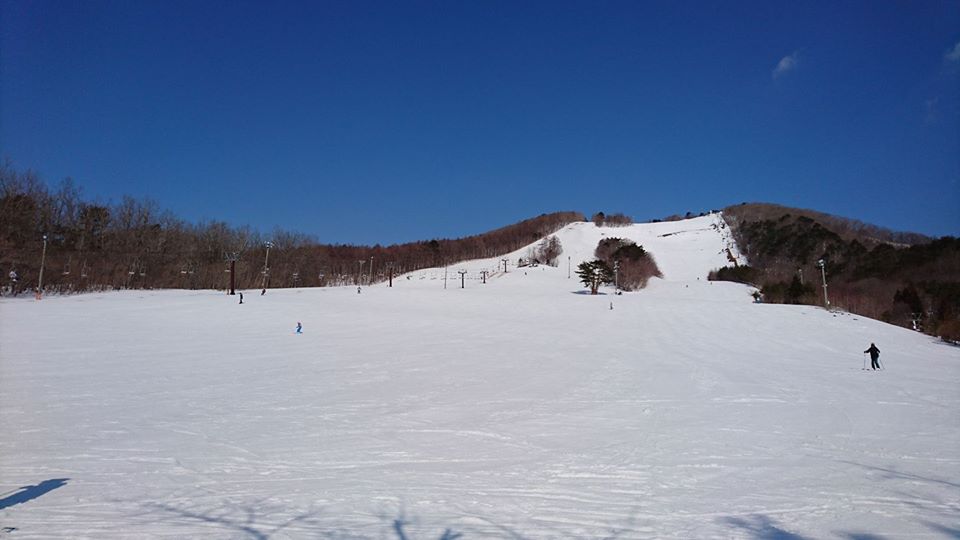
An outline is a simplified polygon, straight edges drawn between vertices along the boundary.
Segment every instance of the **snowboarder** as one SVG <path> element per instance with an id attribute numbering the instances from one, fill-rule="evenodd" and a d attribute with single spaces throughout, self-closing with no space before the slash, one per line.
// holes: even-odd
<path id="1" fill-rule="evenodd" d="M 879 369 L 879 350 L 874 343 L 871 343 L 870 347 L 864 351 L 865 354 L 869 352 L 871 359 L 871 365 L 873 370 Z"/>
<path id="2" fill-rule="evenodd" d="M 296 329 L 296 333 L 298 334 L 302 334 L 302 327 L 301 322 L 298 321 L 297 324 Z"/>
<path id="3" fill-rule="evenodd" d="M 243 294 L 241 291 L 239 294 L 239 304 L 243 304 Z"/>

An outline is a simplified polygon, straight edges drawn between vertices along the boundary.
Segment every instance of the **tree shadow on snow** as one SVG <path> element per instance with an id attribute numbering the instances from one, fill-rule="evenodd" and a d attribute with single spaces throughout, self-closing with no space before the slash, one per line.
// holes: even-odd
<path id="1" fill-rule="evenodd" d="M 411 540 L 404 531 L 404 527 L 407 522 L 402 518 L 393 520 L 393 527 L 396 534 L 397 534 L 398 540 Z M 438 540 L 456 540 L 464 536 L 460 533 L 454 532 L 452 529 L 446 528 Z"/>
<path id="2" fill-rule="evenodd" d="M 904 472 L 894 469 L 867 465 L 851 461 L 842 460 L 838 460 L 838 462 L 856 466 L 872 471 L 882 473 L 882 479 L 902 479 L 942 485 L 953 488 L 960 489 L 960 484 L 943 479 L 923 476 L 911 473 Z"/>
<path id="3" fill-rule="evenodd" d="M 19 487 L 17 492 L 0 500 L 0 509 L 4 509 L 19 504 L 25 503 L 42 496 L 47 493 L 63 486 L 71 479 L 68 478 L 60 478 L 42 481 L 39 484 Z"/>
<path id="4" fill-rule="evenodd" d="M 789 532 L 777 526 L 775 522 L 767 516 L 763 515 L 753 515 L 748 517 L 727 517 L 722 520 L 727 524 L 748 533 L 753 540 L 807 540 L 805 537 Z"/>
<path id="5" fill-rule="evenodd" d="M 929 528 L 933 530 L 937 531 L 947 537 L 952 538 L 956 540 L 960 540 L 960 528 L 950 527 L 927 521 L 925 521 L 922 523 Z"/>
<path id="6" fill-rule="evenodd" d="M 353 531 L 336 523 L 331 517 L 321 520 L 321 510 L 311 509 L 290 517 L 284 507 L 262 500 L 247 504 L 228 503 L 215 507 L 205 509 L 156 503 L 145 504 L 148 514 L 160 514 L 158 521 L 176 526 L 207 524 L 225 529 L 240 537 L 255 540 L 268 540 L 278 535 L 298 537 L 302 536 L 335 540 L 369 540 L 383 537 L 382 533 L 374 536 Z M 410 537 L 405 529 L 408 524 L 402 513 L 396 519 L 384 519 L 384 525 L 391 523 L 391 529 L 397 540 L 421 540 Z M 437 540 L 459 540 L 464 536 L 450 528 L 446 528 Z"/>
<path id="7" fill-rule="evenodd" d="M 321 510 L 315 509 L 299 512 L 291 518 L 289 511 L 281 505 L 264 499 L 243 504 L 225 503 L 215 506 L 181 505 L 150 503 L 142 506 L 147 511 L 142 515 L 156 517 L 147 524 L 162 523 L 171 527 L 192 527 L 207 525 L 227 531 L 232 537 L 256 540 L 267 540 L 278 537 L 320 538 L 330 540 L 460 540 L 494 537 L 515 540 L 527 540 L 526 536 L 493 520 L 476 515 L 468 516 L 486 525 L 464 524 L 462 529 L 443 526 L 434 527 L 415 518 L 408 519 L 404 511 L 384 513 L 378 516 L 381 525 L 359 529 L 346 525 L 331 514 L 323 515 Z M 615 540 L 629 531 L 629 527 L 606 530 L 597 535 L 577 536 L 558 529 L 549 537 L 573 539 Z M 769 536 L 764 538 L 795 540 L 801 537 Z"/>
<path id="8" fill-rule="evenodd" d="M 162 515 L 160 521 L 176 525 L 192 523 L 204 523 L 218 526 L 254 540 L 267 540 L 276 534 L 295 526 L 316 528 L 320 523 L 312 520 L 321 512 L 317 510 L 309 510 L 293 517 L 272 520 L 269 515 L 279 510 L 262 500 L 248 505 L 228 504 L 210 509 L 200 509 L 156 503 L 146 505 L 148 510 Z"/>

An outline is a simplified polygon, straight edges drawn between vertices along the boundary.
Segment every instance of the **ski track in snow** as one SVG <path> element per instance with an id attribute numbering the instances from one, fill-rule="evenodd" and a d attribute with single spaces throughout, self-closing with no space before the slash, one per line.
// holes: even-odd
<path id="1" fill-rule="evenodd" d="M 611 229 L 576 223 L 557 232 L 565 250 L 558 267 L 497 268 L 501 257 L 450 266 L 446 290 L 441 268 L 396 277 L 393 287 L 274 290 L 243 303 L 215 291 L 135 291 L 33 300 L 0 299 L 0 538 L 398 538 L 421 539 L 461 534 L 463 538 L 960 538 L 960 350 L 920 334 L 867 319 L 813 307 L 752 304 L 748 286 L 706 282 L 707 271 L 727 264 L 727 251 L 740 258 L 719 215 Z M 566 268 L 589 258 L 601 237 L 631 237 L 654 254 L 665 276 L 638 293 L 585 296 Z M 887 372 L 862 371 L 862 352 L 872 342 L 878 343 Z M 465 289 L 459 289 L 459 268 L 471 272 Z M 485 286 L 475 276 L 483 268 L 492 272 Z M 304 335 L 292 334 L 297 320 L 304 323 Z M 506 256 L 514 264 L 526 249 Z"/>

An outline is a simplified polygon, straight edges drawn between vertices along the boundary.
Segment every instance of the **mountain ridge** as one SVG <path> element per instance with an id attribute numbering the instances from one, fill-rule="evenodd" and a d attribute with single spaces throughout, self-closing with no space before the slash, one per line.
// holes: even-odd
<path id="1" fill-rule="evenodd" d="M 270 235 L 220 222 L 190 224 L 158 208 L 156 203 L 127 198 L 112 206 L 83 200 L 78 189 L 68 183 L 53 192 L 31 172 L 19 173 L 7 164 L 0 168 L 0 268 L 7 277 L 3 294 L 16 295 L 36 290 L 43 261 L 43 291 L 65 293 L 99 290 L 169 288 L 188 289 L 225 289 L 233 282 L 239 289 L 358 285 L 389 281 L 393 275 L 471 260 L 503 256 L 549 236 L 569 224 L 588 221 L 586 215 L 575 211 L 547 213 L 481 233 L 454 239 L 437 238 L 387 246 L 324 244 L 298 232 L 276 231 Z M 960 338 L 960 282 L 960 248 L 954 236 L 935 240 L 916 233 L 900 232 L 820 212 L 768 203 L 741 203 L 721 210 L 741 251 L 751 261 L 749 268 L 730 270 L 719 265 L 713 278 L 750 282 L 763 289 L 767 302 L 812 303 L 822 302 L 811 282 L 818 272 L 814 261 L 826 259 L 834 306 L 901 325 Z M 597 212 L 588 220 L 616 235 L 618 228 L 629 226 L 635 220 L 622 214 Z M 647 221 L 651 223 L 697 217 L 688 211 L 685 215 Z"/>

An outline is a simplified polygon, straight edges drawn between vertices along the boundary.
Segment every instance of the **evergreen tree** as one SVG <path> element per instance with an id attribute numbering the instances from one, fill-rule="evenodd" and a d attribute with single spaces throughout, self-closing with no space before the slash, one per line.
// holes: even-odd
<path id="1" fill-rule="evenodd" d="M 590 289 L 592 295 L 596 295 L 600 286 L 603 284 L 613 283 L 614 275 L 612 268 L 604 261 L 598 259 L 591 261 L 586 261 L 579 264 L 576 272 L 582 283 Z"/>

